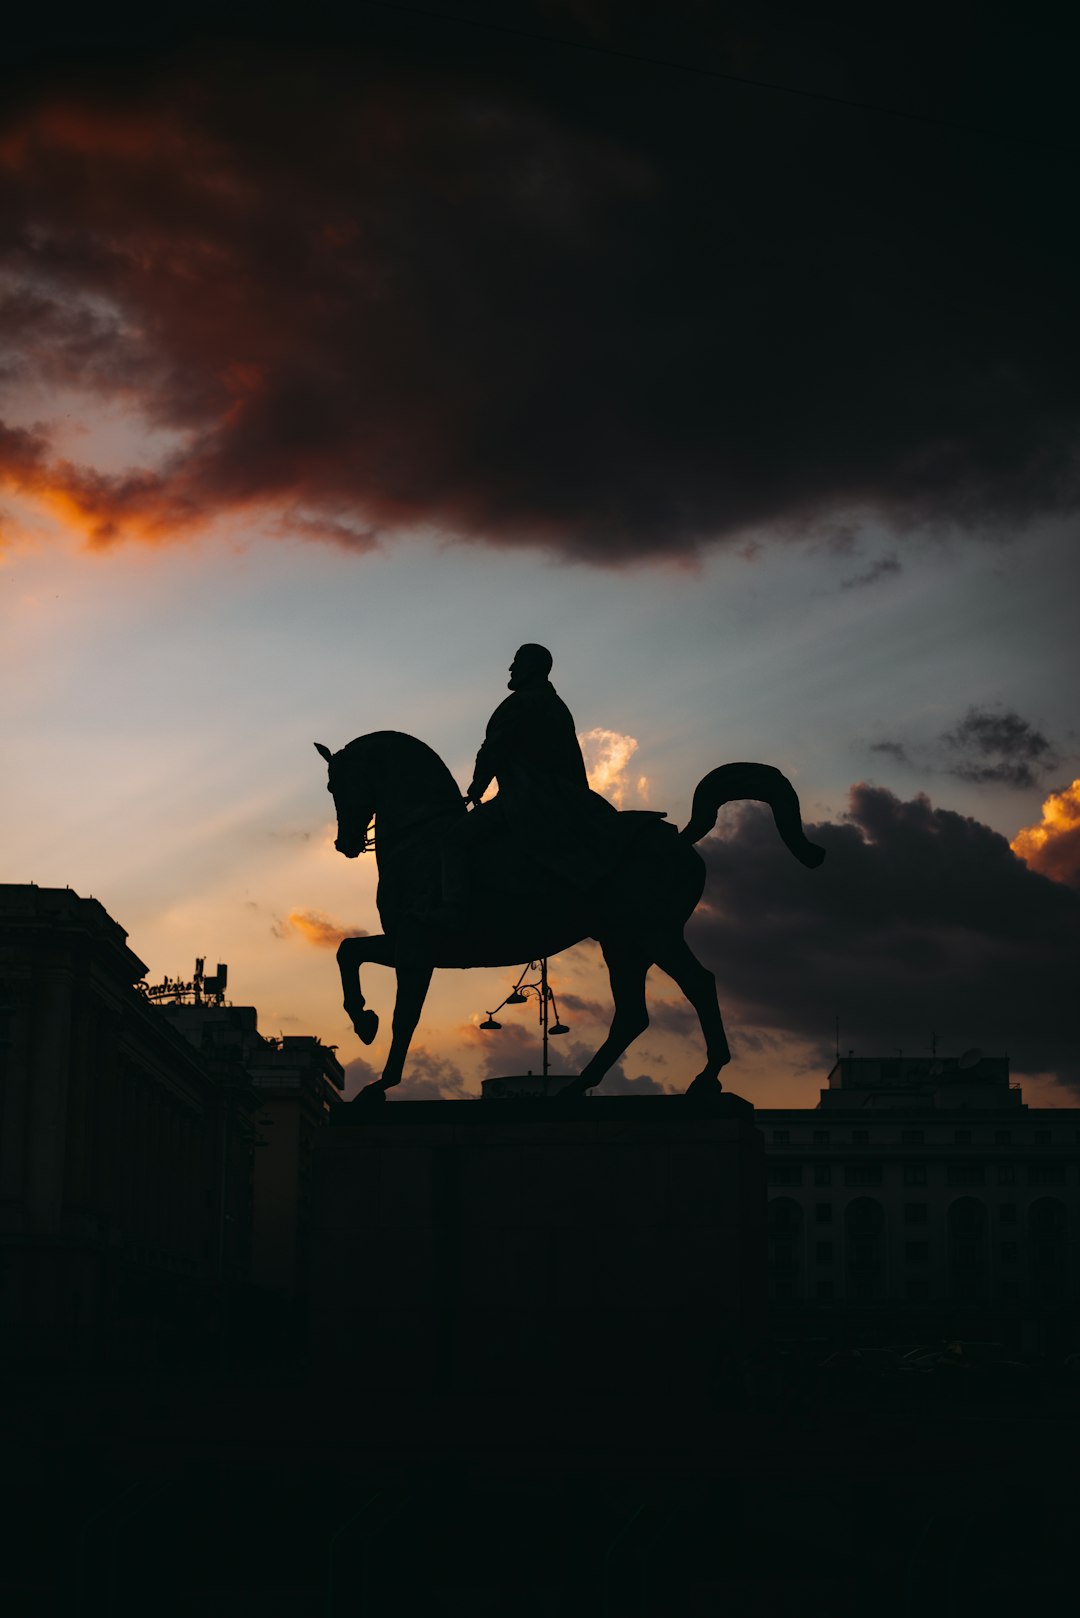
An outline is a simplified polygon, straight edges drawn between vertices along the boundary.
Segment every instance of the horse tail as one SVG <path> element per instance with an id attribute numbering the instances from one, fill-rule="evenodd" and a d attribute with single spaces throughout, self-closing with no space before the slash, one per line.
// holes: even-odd
<path id="1" fill-rule="evenodd" d="M 798 795 L 788 779 L 775 767 L 759 763 L 740 762 L 726 764 L 711 771 L 701 780 L 694 793 L 691 819 L 678 835 L 694 844 L 714 828 L 720 807 L 729 802 L 745 800 L 762 801 L 770 807 L 781 839 L 800 862 L 813 869 L 825 859 L 825 850 L 807 839 L 803 829 Z"/>

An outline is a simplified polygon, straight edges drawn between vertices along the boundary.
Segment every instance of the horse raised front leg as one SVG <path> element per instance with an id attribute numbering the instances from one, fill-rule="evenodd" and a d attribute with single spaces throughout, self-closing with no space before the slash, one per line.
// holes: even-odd
<path id="1" fill-rule="evenodd" d="M 384 935 L 369 936 L 342 939 L 337 951 L 337 958 L 342 984 L 344 1009 L 351 1020 L 356 1033 L 365 1044 L 371 1044 L 376 1037 L 379 1021 L 377 1014 L 367 1008 L 360 984 L 360 967 L 366 963 L 393 965 L 394 958 L 391 943 Z"/>

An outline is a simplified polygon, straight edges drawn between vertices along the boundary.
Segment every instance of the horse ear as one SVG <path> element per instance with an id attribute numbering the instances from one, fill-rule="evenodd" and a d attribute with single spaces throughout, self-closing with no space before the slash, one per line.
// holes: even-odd
<path id="1" fill-rule="evenodd" d="M 319 753 L 329 764 L 333 756 L 330 750 L 323 743 L 317 742 L 313 744 Z"/>

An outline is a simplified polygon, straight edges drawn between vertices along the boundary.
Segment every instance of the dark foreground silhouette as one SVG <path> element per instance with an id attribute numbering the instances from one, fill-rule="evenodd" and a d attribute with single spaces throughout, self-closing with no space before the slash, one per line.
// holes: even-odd
<path id="1" fill-rule="evenodd" d="M 308 1382 L 257 1375 L 247 1360 L 230 1381 L 154 1376 L 143 1363 L 125 1378 L 7 1376 L 0 1389 L 7 1469 L 0 1608 L 20 1618 L 177 1618 L 190 1614 L 312 1618 L 551 1618 L 660 1618 L 723 1614 L 751 1618 L 992 1618 L 993 1613 L 1067 1613 L 1075 1603 L 1076 1448 L 1080 1406 L 1053 1387 L 1042 1404 L 1020 1409 L 905 1406 L 902 1414 L 858 1394 L 840 1401 L 777 1365 L 757 1364 L 690 1402 L 675 1372 L 641 1374 L 641 1399 L 608 1400 L 598 1368 L 582 1366 L 578 1424 L 551 1418 L 542 1372 L 455 1422 L 413 1387 L 394 1397 L 376 1381 L 328 1390 L 324 1366 Z M 597 1401 L 618 1407 L 622 1420 L 597 1434 Z"/>
<path id="2" fill-rule="evenodd" d="M 690 823 L 680 832 L 657 812 L 618 812 L 601 800 L 584 826 L 592 881 L 586 886 L 521 848 L 512 828 L 493 820 L 489 835 L 470 840 L 467 899 L 462 907 L 443 907 L 443 845 L 457 833 L 468 810 L 458 786 L 439 756 L 427 745 L 398 731 L 380 731 L 358 738 L 335 754 L 321 743 L 314 744 L 329 764 L 329 785 L 339 818 L 336 848 L 350 860 L 368 849 L 370 824 L 377 816 L 378 906 L 384 934 L 345 939 L 337 950 L 346 1010 L 360 1039 L 369 1044 L 377 1036 L 378 1016 L 365 1005 L 359 970 L 366 961 L 391 966 L 398 974 L 392 1045 L 382 1077 L 359 1093 L 364 1101 L 380 1100 L 401 1081 L 409 1045 L 424 1004 L 433 968 L 515 965 L 555 954 L 590 936 L 600 943 L 609 972 L 615 1010 L 608 1037 L 562 1096 L 580 1095 L 595 1086 L 648 1024 L 644 983 L 652 963 L 671 976 L 698 1013 L 708 1057 L 687 1093 L 720 1090 L 719 1072 L 730 1059 L 713 976 L 692 953 L 682 933 L 704 890 L 705 864 L 692 845 L 714 827 L 720 805 L 751 799 L 769 804 L 782 840 L 805 866 L 816 867 L 825 853 L 804 836 L 797 793 L 778 769 L 758 763 L 731 763 L 711 771 L 697 786 Z"/>

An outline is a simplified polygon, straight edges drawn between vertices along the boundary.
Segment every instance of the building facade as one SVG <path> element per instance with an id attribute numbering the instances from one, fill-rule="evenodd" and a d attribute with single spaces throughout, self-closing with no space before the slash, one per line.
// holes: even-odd
<path id="1" fill-rule="evenodd" d="M 127 935 L 95 899 L 32 885 L 0 885 L 0 1341 L 7 1354 L 37 1362 L 165 1360 L 201 1351 L 212 1337 L 222 1278 L 230 1261 L 229 1220 L 237 1227 L 232 1249 L 240 1280 L 250 1247 L 251 1151 L 230 1148 L 229 1120 L 252 1115 L 259 1100 L 248 1081 L 230 1086 L 135 988 L 147 969 L 127 944 Z"/>
<path id="2" fill-rule="evenodd" d="M 313 1036 L 264 1037 L 258 1033 L 256 1009 L 249 1007 L 177 1001 L 160 1003 L 158 1013 L 197 1048 L 209 1063 L 234 1063 L 259 1100 L 255 1123 L 249 1270 L 252 1283 L 290 1304 L 306 1296 L 310 1260 L 309 1241 L 312 1212 L 312 1167 L 315 1133 L 326 1121 L 332 1106 L 339 1102 L 346 1075 L 333 1050 Z"/>
<path id="3" fill-rule="evenodd" d="M 842 1058 L 834 1066 L 816 1109 L 758 1109 L 767 1154 L 770 1293 L 777 1321 L 853 1332 L 861 1323 L 869 1335 L 990 1335 L 1030 1346 L 1071 1346 L 1080 1314 L 1080 1108 L 1030 1109 L 1009 1077 L 1008 1057 L 986 1058 L 973 1051 L 966 1058 Z"/>

